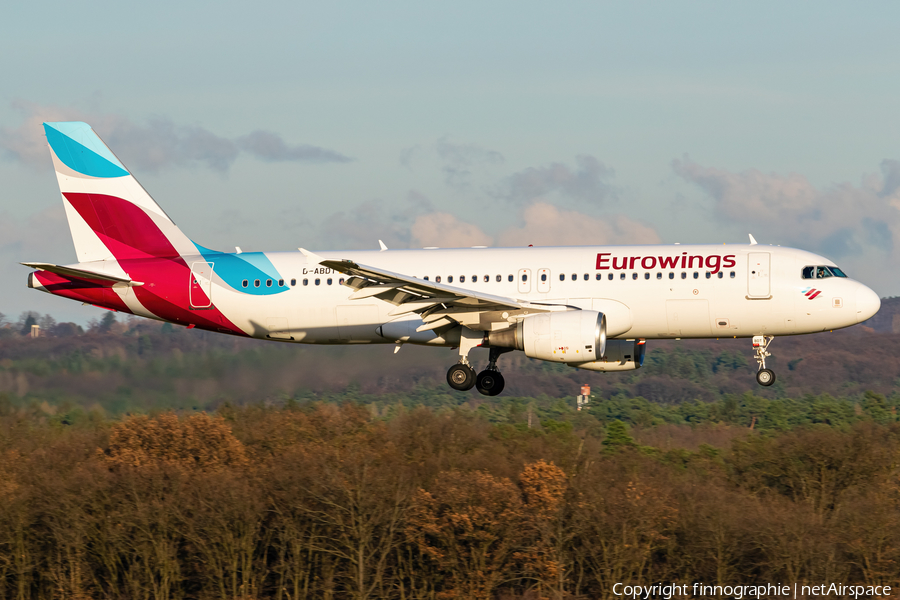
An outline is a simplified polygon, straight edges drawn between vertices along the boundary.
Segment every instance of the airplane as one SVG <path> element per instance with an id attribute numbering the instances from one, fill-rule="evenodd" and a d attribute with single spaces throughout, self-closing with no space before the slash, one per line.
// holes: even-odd
<path id="1" fill-rule="evenodd" d="M 871 318 L 881 307 L 878 294 L 848 276 L 830 260 L 804 250 L 758 244 L 751 234 L 749 244 L 600 246 L 389 250 L 380 240 L 380 250 L 316 253 L 300 248 L 295 252 L 224 252 L 197 245 L 181 231 L 85 122 L 43 123 L 78 260 L 76 264 L 21 263 L 33 269 L 28 278 L 28 287 L 91 305 L 193 328 L 264 340 L 311 344 L 395 344 L 395 353 L 404 344 L 458 348 L 459 359 L 446 373 L 450 388 L 495 396 L 506 384 L 496 362 L 503 353 L 522 350 L 526 356 L 591 371 L 614 372 L 641 368 L 649 339 L 751 337 L 759 385 L 772 386 L 776 374 L 765 366 L 774 337 L 827 331 L 851 326 Z M 477 374 L 468 356 L 474 348 L 489 348 L 488 365 Z"/>

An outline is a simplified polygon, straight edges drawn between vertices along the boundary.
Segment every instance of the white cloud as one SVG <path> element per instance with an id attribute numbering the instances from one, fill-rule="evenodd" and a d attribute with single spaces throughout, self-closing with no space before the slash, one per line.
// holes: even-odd
<path id="1" fill-rule="evenodd" d="M 502 246 L 514 246 L 588 245 L 649 244 L 661 242 L 658 233 L 650 226 L 631 219 L 623 215 L 612 215 L 608 217 L 592 217 L 577 211 L 563 210 L 551 204 L 543 202 L 536 202 L 522 209 L 522 225 L 511 227 L 500 232 L 497 236 L 497 245 Z"/>
<path id="2" fill-rule="evenodd" d="M 432 246 L 453 248 L 486 245 L 491 245 L 493 239 L 476 225 L 462 221 L 455 216 L 448 213 L 432 213 L 418 216 L 413 223 L 410 229 L 412 247 L 425 247 Z"/>
<path id="3" fill-rule="evenodd" d="M 579 200 L 599 205 L 609 198 L 615 196 L 616 190 L 608 181 L 616 172 L 591 155 L 578 155 L 575 160 L 575 168 L 556 162 L 544 167 L 532 167 L 516 173 L 509 177 L 494 194 L 517 203 L 525 203 L 545 199 L 554 194 L 567 198 Z"/>
<path id="4" fill-rule="evenodd" d="M 78 109 L 19 102 L 13 105 L 25 116 L 23 122 L 16 128 L 0 127 L 0 148 L 9 159 L 34 167 L 45 168 L 50 161 L 42 126 L 43 122 L 80 120 L 89 123 L 93 128 L 127 167 L 146 172 L 157 172 L 163 168 L 203 166 L 223 173 L 227 171 L 242 152 L 264 161 L 327 162 L 347 162 L 351 159 L 335 151 L 307 144 L 289 145 L 277 134 L 260 129 L 234 139 L 220 136 L 198 125 L 179 125 L 165 117 L 151 117 L 142 125 L 122 116 L 101 113 L 89 114 Z"/>
<path id="5" fill-rule="evenodd" d="M 402 150 L 400 156 L 400 163 L 407 168 L 412 168 L 414 163 L 421 158 L 437 158 L 446 185 L 458 191 L 465 191 L 471 188 L 473 179 L 481 172 L 492 167 L 503 164 L 506 160 L 501 153 L 474 143 L 457 143 L 444 136 L 432 144 L 411 146 Z"/>
<path id="6" fill-rule="evenodd" d="M 860 184 L 838 183 L 823 189 L 816 188 L 804 175 L 793 173 L 783 175 L 750 169 L 737 173 L 712 167 L 703 167 L 686 157 L 671 163 L 676 174 L 703 190 L 714 201 L 714 215 L 722 222 L 739 223 L 766 233 L 770 239 L 838 257 L 858 254 L 871 250 L 897 254 L 896 241 L 900 232 L 900 162 L 889 160 L 882 161 L 882 175 L 864 176 Z"/>

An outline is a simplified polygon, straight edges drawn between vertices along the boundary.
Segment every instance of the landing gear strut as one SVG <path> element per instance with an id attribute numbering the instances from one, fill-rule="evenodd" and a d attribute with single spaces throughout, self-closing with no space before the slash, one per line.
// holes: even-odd
<path id="1" fill-rule="evenodd" d="M 451 388 L 460 391 L 465 391 L 469 390 L 476 385 L 476 375 L 468 360 L 468 354 L 474 348 L 480 346 L 483 340 L 483 334 L 474 331 L 466 327 L 462 327 L 460 337 L 459 354 L 460 358 L 458 363 L 449 369 L 447 375 L 447 381 Z"/>
<path id="2" fill-rule="evenodd" d="M 770 386 L 775 382 L 776 378 L 775 373 L 770 369 L 766 368 L 765 358 L 772 355 L 767 350 L 770 343 L 774 340 L 774 336 L 753 336 L 753 346 L 756 355 L 755 357 L 759 366 L 756 378 L 758 383 L 762 386 Z"/>

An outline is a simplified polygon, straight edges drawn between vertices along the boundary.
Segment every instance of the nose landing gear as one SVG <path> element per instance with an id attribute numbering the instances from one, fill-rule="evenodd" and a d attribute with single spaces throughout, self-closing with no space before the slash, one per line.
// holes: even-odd
<path id="1" fill-rule="evenodd" d="M 772 355 L 767 350 L 770 343 L 774 340 L 774 336 L 754 336 L 752 341 L 756 356 L 755 357 L 759 366 L 756 378 L 758 383 L 762 386 L 770 386 L 775 382 L 776 378 L 775 373 L 770 369 L 766 368 L 765 358 Z"/>

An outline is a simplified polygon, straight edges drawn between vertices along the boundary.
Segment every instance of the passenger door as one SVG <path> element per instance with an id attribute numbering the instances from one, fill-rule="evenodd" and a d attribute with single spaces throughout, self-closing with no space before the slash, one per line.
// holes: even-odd
<path id="1" fill-rule="evenodd" d="M 200 262 L 193 262 L 191 269 L 189 287 L 189 297 L 191 308 L 194 309 L 211 308 L 212 304 L 211 294 L 212 288 L 212 279 L 214 263 Z"/>
<path id="2" fill-rule="evenodd" d="M 770 284 L 770 253 L 766 252 L 750 252 L 748 256 L 748 297 L 758 299 L 766 299 L 771 297 Z"/>

